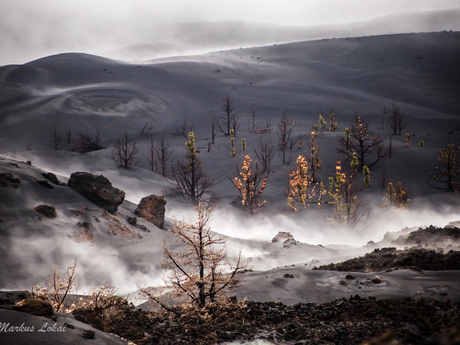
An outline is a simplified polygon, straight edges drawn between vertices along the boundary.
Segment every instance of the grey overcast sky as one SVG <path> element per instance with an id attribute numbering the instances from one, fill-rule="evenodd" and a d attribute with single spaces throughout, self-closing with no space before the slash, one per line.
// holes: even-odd
<path id="1" fill-rule="evenodd" d="M 24 63 L 33 59 L 52 54 L 71 51 L 87 52 L 95 54 L 125 46 L 146 43 L 153 31 L 172 23 L 195 22 L 247 21 L 292 26 L 305 26 L 355 22 L 398 13 L 452 9 L 460 9 L 460 0 L 163 0 L 0 0 L 0 65 L 15 63 Z"/>

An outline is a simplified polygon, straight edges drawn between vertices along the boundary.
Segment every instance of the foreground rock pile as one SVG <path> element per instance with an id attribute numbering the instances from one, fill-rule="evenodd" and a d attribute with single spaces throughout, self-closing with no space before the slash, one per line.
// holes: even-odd
<path id="1" fill-rule="evenodd" d="M 357 295 L 346 299 L 342 299 L 327 303 L 301 303 L 289 306 L 274 302 L 262 303 L 248 302 L 244 304 L 234 301 L 230 301 L 220 308 L 210 308 L 198 311 L 192 308 L 177 309 L 178 315 L 145 311 L 124 305 L 108 311 L 87 310 L 81 309 L 75 311 L 76 319 L 89 323 L 103 331 L 117 334 L 139 345 L 148 344 L 216 344 L 235 340 L 264 339 L 275 342 L 283 341 L 298 345 L 309 344 L 341 344 L 345 345 L 362 344 L 372 340 L 390 332 L 393 344 L 457 344 L 453 342 L 442 342 L 437 340 L 445 333 L 450 332 L 458 335 L 459 330 L 453 327 L 460 325 L 460 304 L 428 299 L 412 300 L 411 298 L 378 300 L 372 298 L 364 299 Z"/>
<path id="2" fill-rule="evenodd" d="M 360 257 L 351 259 L 340 263 L 319 266 L 314 268 L 320 270 L 329 270 L 359 272 L 375 272 L 388 270 L 401 269 L 430 270 L 460 270 L 460 252 L 452 250 L 445 254 L 422 248 L 413 248 L 402 250 L 398 250 L 395 248 L 383 248 L 381 249 L 376 249 L 372 252 Z"/>

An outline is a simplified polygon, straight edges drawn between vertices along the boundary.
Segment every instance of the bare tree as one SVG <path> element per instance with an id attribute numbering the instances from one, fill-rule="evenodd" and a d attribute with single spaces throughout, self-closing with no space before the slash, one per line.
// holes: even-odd
<path id="1" fill-rule="evenodd" d="M 96 135 L 94 136 L 88 135 L 90 134 L 85 134 L 80 132 L 78 138 L 74 140 L 74 145 L 73 150 L 77 152 L 84 153 L 100 150 L 106 148 L 100 144 L 100 134 L 97 128 L 96 129 Z"/>
<path id="2" fill-rule="evenodd" d="M 127 169 L 137 165 L 138 161 L 137 155 L 140 149 L 137 146 L 137 141 L 133 140 L 132 138 L 128 136 L 126 129 L 122 139 L 118 139 L 113 148 L 112 153 L 112 157 L 117 164 L 121 167 Z"/>
<path id="3" fill-rule="evenodd" d="M 235 263 L 231 264 L 227 263 L 226 239 L 211 231 L 209 224 L 211 216 L 211 211 L 198 203 L 197 208 L 197 218 L 195 226 L 190 226 L 182 222 L 176 222 L 171 231 L 183 242 L 185 249 L 178 251 L 174 251 L 164 245 L 164 258 L 163 267 L 171 272 L 166 281 L 167 288 L 172 290 L 176 296 L 186 296 L 191 304 L 199 308 L 204 308 L 213 303 L 219 303 L 225 296 L 225 291 L 239 282 L 236 275 L 247 267 L 248 262 L 242 259 L 240 252 Z M 141 292 L 159 304 L 167 310 L 179 314 L 174 309 L 162 302 L 161 297 L 150 288 L 140 288 Z"/>
<path id="4" fill-rule="evenodd" d="M 167 177 L 167 164 L 173 152 L 169 148 L 169 144 L 165 137 L 165 133 L 162 131 L 162 135 L 157 145 L 154 144 L 153 136 L 151 136 L 150 145 L 149 155 L 147 159 L 148 159 L 150 166 L 152 172 L 160 172 L 163 176 Z"/>
<path id="5" fill-rule="evenodd" d="M 214 180 L 207 175 L 195 147 L 195 137 L 193 132 L 189 132 L 189 139 L 186 143 L 186 148 L 187 150 L 185 159 L 179 161 L 172 167 L 172 171 L 175 183 L 173 189 L 185 198 L 188 198 L 195 205 L 197 205 L 205 192 L 208 191 L 213 184 Z"/>
<path id="6" fill-rule="evenodd" d="M 254 148 L 254 151 L 258 160 L 262 166 L 262 174 L 266 177 L 268 177 L 271 171 L 271 162 L 275 154 L 275 150 L 273 145 L 270 140 L 265 140 L 264 142 L 261 138 L 258 145 L 258 148 Z"/>
<path id="7" fill-rule="evenodd" d="M 437 183 L 442 185 L 442 187 L 435 186 L 430 184 L 431 187 L 441 189 L 446 189 L 453 192 L 458 190 L 460 187 L 460 146 L 456 150 L 454 144 L 448 144 L 446 148 L 439 149 L 438 155 L 438 159 L 442 165 L 441 167 L 435 167 L 436 173 L 429 172 L 430 175 Z"/>
<path id="8" fill-rule="evenodd" d="M 309 175 L 312 180 L 312 182 L 317 182 L 316 178 L 316 174 L 317 170 L 321 168 L 322 165 L 321 160 L 319 154 L 319 147 L 317 143 L 316 145 L 315 139 L 316 133 L 312 130 L 311 133 L 310 140 L 307 140 L 308 143 L 310 148 L 310 152 L 309 157 L 306 155 L 308 162 L 310 173 Z"/>
<path id="9" fill-rule="evenodd" d="M 150 138 L 150 147 L 149 154 L 147 158 L 148 162 L 149 162 L 150 168 L 152 172 L 158 172 L 158 163 L 156 159 L 156 149 L 155 144 L 153 139 L 153 135 L 151 135 Z"/>
<path id="10" fill-rule="evenodd" d="M 163 131 L 160 139 L 159 144 L 155 149 L 155 151 L 160 167 L 161 174 L 166 177 L 167 175 L 167 163 L 169 160 L 172 154 L 172 152 L 169 148 L 169 144 L 165 137 L 165 133 Z"/>
<path id="11" fill-rule="evenodd" d="M 347 155 L 350 150 L 357 154 L 360 170 L 364 165 L 370 168 L 386 156 L 388 152 L 384 152 L 382 145 L 384 139 L 377 135 L 375 135 L 368 130 L 368 125 L 362 121 L 361 117 L 357 116 L 355 121 L 351 126 L 349 137 L 348 141 L 345 135 L 340 141 L 343 146 L 338 148 L 338 151 Z"/>
<path id="12" fill-rule="evenodd" d="M 286 154 L 287 149 L 290 147 L 292 129 L 289 122 L 286 117 L 286 113 L 283 112 L 280 122 L 278 126 L 278 148 L 280 152 L 281 159 L 283 164 L 290 164 L 290 154 L 288 157 Z"/>
<path id="13" fill-rule="evenodd" d="M 56 151 L 60 149 L 62 142 L 62 137 L 60 133 L 58 132 L 57 127 L 55 124 L 53 127 L 53 130 L 51 134 L 50 140 L 49 140 L 51 144 L 51 149 Z"/>
<path id="14" fill-rule="evenodd" d="M 386 189 L 389 181 L 389 178 L 388 173 L 385 166 L 385 162 L 384 161 L 382 166 L 381 173 L 381 174 L 378 180 L 382 189 Z"/>
<path id="15" fill-rule="evenodd" d="M 234 103 L 229 94 L 227 94 L 224 100 L 222 106 L 223 111 L 224 110 L 225 114 L 222 119 L 222 121 L 224 124 L 226 128 L 226 132 L 225 133 L 226 135 L 230 135 L 230 130 L 234 121 L 235 115 L 233 112 L 234 108 Z M 232 129 L 236 130 L 235 128 Z"/>
<path id="16" fill-rule="evenodd" d="M 270 133 L 271 131 L 271 119 L 267 119 L 265 125 L 260 126 L 259 124 L 256 128 L 255 131 L 255 132 L 259 134 Z"/>
<path id="17" fill-rule="evenodd" d="M 180 124 L 173 123 L 173 128 L 174 126 L 175 131 L 173 134 L 173 136 L 182 136 L 185 138 L 187 138 L 189 132 L 193 131 L 193 123 L 191 124 L 188 123 L 187 119 L 184 118 L 182 123 Z"/>
<path id="18" fill-rule="evenodd" d="M 215 116 L 213 116 L 212 119 L 212 134 L 211 132 L 212 144 L 216 143 L 215 142 L 216 130 L 217 120 Z"/>
<path id="19" fill-rule="evenodd" d="M 392 106 L 392 111 L 390 121 L 390 127 L 392 130 L 392 135 L 397 135 L 395 134 L 401 135 L 403 129 L 407 126 L 408 122 L 404 120 L 404 112 L 401 112 L 400 108 L 396 107 L 393 101 Z"/>
<path id="20" fill-rule="evenodd" d="M 70 128 L 68 129 L 70 130 L 66 131 L 67 144 L 70 144 L 72 139 L 72 132 Z"/>

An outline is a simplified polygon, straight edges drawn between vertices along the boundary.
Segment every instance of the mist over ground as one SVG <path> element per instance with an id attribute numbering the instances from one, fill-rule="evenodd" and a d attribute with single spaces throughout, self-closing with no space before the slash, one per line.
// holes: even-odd
<path id="1" fill-rule="evenodd" d="M 244 284 L 232 291 L 241 299 L 260 301 L 277 300 L 285 303 L 322 302 L 357 294 L 382 298 L 408 296 L 460 300 L 457 272 L 381 271 L 382 284 L 370 284 L 368 272 L 356 273 L 356 284 L 343 286 L 344 272 L 316 271 L 314 267 L 344 261 L 384 247 L 405 247 L 392 241 L 423 226 L 460 226 L 459 194 L 429 187 L 430 173 L 439 164 L 437 152 L 448 144 L 460 145 L 460 6 L 452 1 L 385 2 L 374 8 L 366 2 L 356 12 L 345 9 L 340 1 L 326 1 L 310 13 L 312 2 L 293 2 L 293 7 L 280 12 L 279 2 L 254 1 L 247 5 L 247 14 L 233 1 L 225 15 L 207 1 L 171 2 L 158 9 L 149 2 L 124 3 L 100 1 L 91 8 L 88 2 L 63 4 L 45 0 L 46 12 L 22 1 L 13 2 L 0 1 L 5 19 L 0 21 L 2 55 L 0 73 L 0 169 L 5 186 L 0 188 L 0 289 L 29 289 L 35 285 L 42 285 L 55 266 L 61 273 L 76 258 L 80 294 L 109 281 L 123 294 L 134 293 L 140 286 L 161 286 L 166 272 L 162 266 L 164 243 L 174 249 L 183 248 L 169 228 L 177 221 L 195 222 L 196 213 L 190 203 L 171 191 L 173 183 L 171 165 L 184 157 L 186 134 L 193 129 L 199 154 L 207 173 L 215 180 L 212 190 L 220 198 L 210 221 L 211 229 L 227 238 L 228 260 L 233 261 L 241 251 L 251 270 L 242 274 Z M 393 150 L 370 170 L 370 188 L 364 188 L 361 172 L 357 175 L 360 222 L 352 226 L 335 221 L 333 204 L 313 202 L 296 213 L 287 206 L 286 182 L 298 156 L 310 154 L 306 142 L 287 151 L 289 164 L 283 164 L 278 150 L 280 118 L 284 112 L 292 125 L 292 135 L 308 138 L 321 113 L 327 121 L 332 110 L 338 122 L 338 129 L 315 135 L 322 163 L 316 178 L 328 189 L 328 178 L 335 175 L 338 160 L 345 171 L 351 164 L 338 152 L 339 140 L 359 115 L 375 135 L 382 137 L 383 150 Z M 266 202 L 252 216 L 245 210 L 232 183 L 247 154 L 256 162 L 254 150 L 262 140 L 275 146 L 271 172 L 261 199 Z M 71 174 L 80 170 L 107 177 L 115 187 L 125 191 L 125 198 L 115 214 L 108 214 L 65 185 Z M 150 194 L 165 195 L 167 203 L 164 230 L 139 217 L 135 226 L 127 222 L 142 198 Z M 240 126 L 235 139 L 236 157 L 232 157 L 229 136 L 219 132 L 211 145 L 211 119 L 223 120 L 223 101 L 227 94 L 232 98 Z M 125 132 L 134 139 L 139 148 L 137 165 L 129 169 L 120 168 L 112 158 L 114 145 Z M 157 143 L 164 133 L 172 153 L 166 177 L 152 171 L 148 159 L 152 139 Z M 401 182 L 410 200 L 407 208 L 381 207 L 390 181 L 395 185 Z M 80 134 L 99 135 L 102 149 L 86 153 L 75 152 L 74 141 Z M 391 135 L 389 123 L 393 104 L 401 109 L 408 124 L 401 135 Z M 34 208 L 41 204 L 54 206 L 58 215 L 54 220 L 41 217 Z M 46 188 L 40 182 L 45 172 L 54 173 L 62 184 Z M 441 252 L 445 243 L 423 243 L 424 247 Z M 61 136 L 58 147 L 53 147 L 53 133 Z M 185 124 L 184 137 L 175 128 Z M 283 241 L 271 241 L 282 231 Z M 407 147 L 405 131 L 409 133 L 411 147 Z M 243 137 L 247 146 L 244 151 L 240 143 Z"/>

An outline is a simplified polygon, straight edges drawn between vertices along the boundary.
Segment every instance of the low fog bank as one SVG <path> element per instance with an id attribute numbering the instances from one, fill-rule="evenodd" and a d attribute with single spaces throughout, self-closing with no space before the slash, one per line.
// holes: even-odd
<path id="1" fill-rule="evenodd" d="M 406 210 L 393 207 L 381 207 L 382 199 L 369 197 L 363 199 L 363 203 L 369 206 L 362 207 L 362 217 L 360 221 L 352 225 L 337 222 L 334 218 L 334 209 L 332 205 L 312 206 L 306 210 L 302 210 L 296 213 L 285 208 L 279 212 L 274 212 L 273 208 L 262 209 L 256 214 L 252 216 L 237 207 L 226 205 L 218 206 L 212 213 L 210 225 L 212 230 L 230 237 L 249 240 L 270 241 L 280 232 L 290 232 L 297 241 L 315 245 L 325 245 L 340 244 L 358 247 L 366 245 L 370 241 L 379 242 L 387 232 L 396 232 L 406 228 L 413 228 L 426 227 L 431 225 L 441 227 L 460 220 L 460 211 L 452 203 L 450 196 L 445 194 L 438 197 L 437 205 L 441 210 L 433 209 L 428 201 L 423 205 L 409 206 Z M 190 208 L 181 208 L 176 206 L 171 208 L 166 216 L 193 223 L 195 214 Z"/>
<path id="2" fill-rule="evenodd" d="M 434 11 L 418 11 L 388 15 L 371 19 L 340 24 L 305 24 L 297 26 L 277 25 L 259 22 L 226 20 L 218 22 L 204 21 L 171 23 L 158 18 L 147 21 L 143 18 L 129 25 L 121 24 L 113 18 L 108 18 L 105 24 L 99 23 L 87 23 L 83 25 L 73 21 L 64 21 L 60 18 L 55 20 L 56 26 L 43 25 L 38 27 L 29 24 L 16 28 L 17 23 L 5 20 L 0 26 L 1 31 L 6 33 L 2 38 L 1 46 L 4 53 L 0 59 L 0 65 L 25 63 L 46 56 L 67 52 L 81 52 L 130 61 L 149 60 L 172 56 L 200 54 L 211 51 L 286 43 L 327 38 L 339 38 L 402 33 L 460 30 L 460 25 L 457 19 L 460 14 L 460 9 Z M 110 30 L 103 30 L 106 26 L 110 26 Z M 49 40 L 50 35 L 54 40 Z"/>
<path id="3" fill-rule="evenodd" d="M 161 42 L 153 37 L 146 39 L 144 43 L 119 48 L 108 51 L 97 52 L 107 57 L 124 60 L 149 60 L 171 56 L 202 54 L 211 51 L 235 49 L 312 40 L 394 34 L 419 32 L 456 31 L 460 30 L 460 25 L 457 19 L 460 15 L 460 10 L 450 10 L 418 12 L 388 15 L 367 20 L 340 24 L 296 26 L 286 26 L 247 22 L 191 23 L 176 24 L 167 29 L 163 28 Z"/>

